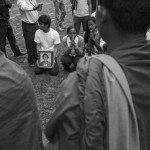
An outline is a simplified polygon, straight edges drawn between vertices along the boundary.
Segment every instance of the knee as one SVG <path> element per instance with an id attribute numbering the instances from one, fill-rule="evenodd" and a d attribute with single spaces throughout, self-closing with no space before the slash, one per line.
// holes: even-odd
<path id="1" fill-rule="evenodd" d="M 65 66 L 70 66 L 72 63 L 71 57 L 69 56 L 67 56 L 63 55 L 61 59 L 62 64 Z"/>
<path id="2" fill-rule="evenodd" d="M 54 71 L 54 70 L 50 72 L 50 75 L 53 76 L 57 76 L 59 73 L 59 71 L 57 70 Z"/>
<path id="3" fill-rule="evenodd" d="M 41 74 L 42 74 L 44 70 L 42 69 L 44 68 L 40 68 L 37 66 L 35 66 L 35 70 L 34 71 L 36 75 Z"/>
<path id="4" fill-rule="evenodd" d="M 77 64 L 79 61 L 83 56 L 80 56 L 76 57 L 73 61 L 74 66 L 77 66 Z"/>
<path id="5" fill-rule="evenodd" d="M 54 66 L 56 67 L 52 69 L 51 68 L 49 72 L 51 76 L 55 76 L 59 74 L 59 67 L 58 66 Z"/>

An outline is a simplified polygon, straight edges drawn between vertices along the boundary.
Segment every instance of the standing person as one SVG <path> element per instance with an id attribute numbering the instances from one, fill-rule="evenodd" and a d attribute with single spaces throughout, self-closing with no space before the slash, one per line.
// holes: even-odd
<path id="1" fill-rule="evenodd" d="M 76 69 L 77 64 L 79 60 L 79 59 L 83 57 L 83 53 L 84 41 L 83 37 L 79 35 L 77 35 L 76 31 L 74 27 L 75 26 L 69 26 L 67 30 L 67 35 L 63 37 L 62 42 L 66 50 L 65 50 L 64 54 L 61 59 L 61 61 L 63 65 L 65 70 L 69 70 L 70 69 L 70 65 L 73 64 L 75 67 Z"/>
<path id="2" fill-rule="evenodd" d="M 22 26 L 23 34 L 25 41 L 25 43 L 28 55 L 28 63 L 30 67 L 36 66 L 35 65 L 35 63 L 37 59 L 37 55 L 36 44 L 34 41 L 35 32 L 38 28 L 37 22 L 38 18 L 38 11 L 37 11 L 39 8 L 40 4 L 38 5 L 36 1 L 37 0 L 18 0 L 17 3 L 17 4 L 19 8 L 19 10 L 21 14 Z"/>
<path id="3" fill-rule="evenodd" d="M 97 7 L 96 17 L 98 29 L 102 37 L 107 42 L 107 55 L 102 55 L 90 57 L 89 59 L 82 59 L 78 64 L 77 71 L 71 74 L 63 83 L 61 91 L 58 100 L 56 110 L 51 120 L 47 124 L 45 132 L 47 138 L 58 141 L 59 146 L 72 149 L 71 146 L 75 149 L 90 150 L 136 150 L 150 150 L 150 92 L 149 93 L 150 85 L 150 68 L 149 70 L 150 62 L 150 44 L 146 39 L 146 33 L 150 24 L 150 8 L 149 1 L 145 0 L 131 0 L 127 2 L 126 0 L 98 0 Z M 110 59 L 103 59 L 111 66 L 105 65 L 104 61 L 99 61 L 100 56 L 102 58 L 112 58 Z M 120 74 L 115 73 L 118 67 Z M 111 105 L 111 97 L 114 98 Z M 120 87 L 125 84 L 124 88 Z M 123 93 L 128 90 L 127 94 Z M 121 80 L 117 80 L 119 76 Z M 121 78 L 124 77 L 124 82 Z"/>
<path id="4" fill-rule="evenodd" d="M 9 10 L 12 6 L 12 5 L 10 2 L 9 4 L 5 1 L 7 0 L 1 0 L 0 3 L 0 50 L 4 52 L 6 55 L 6 49 L 5 51 L 6 43 L 6 38 L 8 39 L 10 46 L 14 54 L 14 57 L 17 57 L 25 55 L 24 53 L 21 53 L 16 43 L 16 39 L 13 33 L 13 30 L 9 21 L 10 16 L 9 15 Z"/>
<path id="5" fill-rule="evenodd" d="M 42 134 L 40 121 L 38 112 L 36 99 L 35 95 L 34 88 L 30 79 L 23 69 L 20 66 L 6 58 L 6 57 L 0 50 L 0 106 L 0 140 L 0 149 L 3 150 L 44 150 L 42 140 Z"/>
<path id="6" fill-rule="evenodd" d="M 58 46 L 60 43 L 60 37 L 58 32 L 50 27 L 51 25 L 51 20 L 50 16 L 46 15 L 41 15 L 38 20 L 39 29 L 36 31 L 35 36 L 35 37 L 34 41 L 36 42 L 37 51 L 53 51 L 54 55 L 53 56 L 53 66 L 50 68 L 47 67 L 43 68 L 40 65 L 37 60 L 37 63 L 35 67 L 35 74 L 40 74 L 44 72 L 46 69 L 49 73 L 49 74 L 54 76 L 58 75 L 59 71 L 59 69 L 57 59 Z M 43 57 L 45 55 L 44 53 Z M 40 59 L 39 57 L 38 59 Z"/>
<path id="7" fill-rule="evenodd" d="M 64 0 L 53 0 L 54 5 L 55 9 L 55 21 L 56 29 L 59 31 L 63 31 L 65 27 L 63 25 L 64 20 L 66 15 L 65 4 L 64 5 Z"/>
<path id="8" fill-rule="evenodd" d="M 91 5 L 90 0 L 70 0 L 71 4 L 72 2 L 73 7 L 74 11 L 73 9 L 74 14 L 74 18 L 73 19 L 75 28 L 78 35 L 79 35 L 81 25 L 82 23 L 83 31 L 84 33 L 86 29 L 86 23 L 89 16 L 90 14 L 91 16 Z"/>

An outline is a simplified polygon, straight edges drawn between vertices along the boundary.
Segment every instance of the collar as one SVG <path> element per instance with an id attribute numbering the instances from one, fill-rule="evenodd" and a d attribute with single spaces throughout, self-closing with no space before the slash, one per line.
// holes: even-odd
<path id="1" fill-rule="evenodd" d="M 147 41 L 145 36 L 145 39 L 144 36 L 139 36 L 131 40 L 127 43 L 127 42 L 121 45 L 121 46 L 114 50 L 110 51 L 107 52 L 108 55 L 110 55 L 118 61 L 120 62 L 124 62 L 135 59 L 137 60 L 149 58 L 150 60 L 150 42 Z"/>

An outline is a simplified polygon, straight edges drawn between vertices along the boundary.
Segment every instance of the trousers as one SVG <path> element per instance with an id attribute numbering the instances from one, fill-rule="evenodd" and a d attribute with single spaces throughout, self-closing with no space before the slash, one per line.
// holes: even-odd
<path id="1" fill-rule="evenodd" d="M 18 56 L 20 54 L 20 50 L 17 44 L 16 43 L 16 39 L 14 34 L 13 31 L 12 27 L 9 21 L 10 20 L 4 21 L 1 20 L 0 23 L 0 50 L 3 51 L 6 55 L 6 48 L 5 50 L 6 42 L 6 38 L 7 38 L 11 48 L 14 54 L 14 56 Z"/>
<path id="2" fill-rule="evenodd" d="M 84 56 L 77 56 L 79 55 L 73 56 L 66 55 L 64 54 L 61 59 L 61 61 L 65 69 L 69 69 L 70 65 L 72 64 L 76 67 L 79 60 L 79 59 L 83 57 Z"/>
<path id="3" fill-rule="evenodd" d="M 74 26 L 78 35 L 79 35 L 81 25 L 82 23 L 83 31 L 84 33 L 86 29 L 86 24 L 89 16 L 80 17 L 76 16 L 75 15 L 73 19 L 74 23 Z"/>
<path id="4" fill-rule="evenodd" d="M 37 23 L 32 24 L 26 23 L 22 21 L 22 26 L 23 34 L 24 38 L 27 51 L 28 57 L 28 63 L 31 64 L 35 64 L 35 63 L 38 58 L 36 47 L 36 43 L 34 41 L 35 33 L 38 28 L 38 27 Z"/>

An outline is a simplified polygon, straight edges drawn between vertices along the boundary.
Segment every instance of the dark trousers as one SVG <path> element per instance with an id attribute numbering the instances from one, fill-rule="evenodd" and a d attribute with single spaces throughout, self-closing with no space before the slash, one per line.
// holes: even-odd
<path id="1" fill-rule="evenodd" d="M 70 65 L 72 64 L 76 67 L 79 60 L 79 59 L 83 57 L 84 56 L 77 56 L 79 55 L 75 56 L 71 56 L 67 55 L 64 54 L 61 59 L 61 61 L 65 69 L 69 69 Z"/>
<path id="2" fill-rule="evenodd" d="M 86 29 L 86 24 L 89 16 L 80 17 L 74 16 L 73 21 L 74 19 L 74 26 L 76 30 L 78 35 L 79 35 L 81 24 L 82 24 L 83 29 L 84 33 Z"/>
<path id="3" fill-rule="evenodd" d="M 28 63 L 30 64 L 34 64 L 36 61 L 38 57 L 37 56 L 36 43 L 34 41 L 35 33 L 38 28 L 38 27 L 37 23 L 33 24 L 29 24 L 29 23 L 22 22 L 22 26 L 23 34 L 24 38 L 27 51 L 28 57 Z"/>
<path id="4" fill-rule="evenodd" d="M 44 72 L 44 71 L 48 71 L 50 75 L 54 76 L 58 75 L 59 71 L 59 68 L 58 63 L 56 58 L 55 61 L 56 62 L 54 68 L 39 68 L 36 63 L 35 68 L 35 74 L 40 74 Z"/>
<path id="5" fill-rule="evenodd" d="M 17 44 L 16 45 L 16 40 L 15 36 L 13 32 L 12 26 L 11 26 L 9 22 L 7 30 L 7 38 L 11 48 L 14 54 L 14 56 L 18 56 L 20 54 L 20 50 Z"/>
<path id="6" fill-rule="evenodd" d="M 0 50 L 4 52 L 6 55 L 5 45 L 6 47 L 6 36 L 8 40 L 11 48 L 15 56 L 18 56 L 20 53 L 19 47 L 17 46 L 16 41 L 15 35 L 13 34 L 13 30 L 11 25 L 10 24 L 8 20 L 6 21 L 0 21 Z"/>

